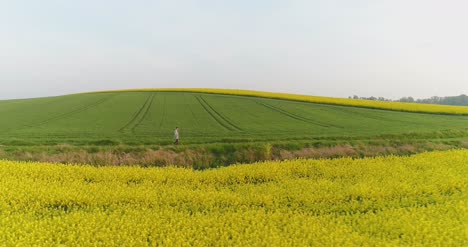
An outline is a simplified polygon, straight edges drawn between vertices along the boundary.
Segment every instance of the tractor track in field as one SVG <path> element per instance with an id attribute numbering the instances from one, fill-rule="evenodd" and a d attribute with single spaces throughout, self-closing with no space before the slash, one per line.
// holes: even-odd
<path id="1" fill-rule="evenodd" d="M 242 129 L 237 126 L 223 116 L 215 110 L 214 109 L 214 108 L 209 105 L 204 98 L 200 96 L 196 96 L 196 98 L 200 104 L 209 115 L 220 125 L 226 129 L 232 131 L 242 131 Z"/>
<path id="2" fill-rule="evenodd" d="M 112 94 L 99 100 L 90 104 L 84 106 L 76 109 L 72 111 L 50 118 L 35 124 L 36 125 L 28 126 L 29 127 L 35 127 L 52 122 L 56 120 L 64 119 L 81 112 L 94 108 L 103 103 L 107 101 L 115 95 Z"/>
<path id="3" fill-rule="evenodd" d="M 3 133 L 7 133 L 11 131 L 12 130 L 22 130 L 24 129 L 38 127 L 52 122 L 55 121 L 67 118 L 74 115 L 85 111 L 94 108 L 103 103 L 107 101 L 116 95 L 112 94 L 97 100 L 98 101 L 83 106 L 68 112 L 61 114 L 55 116 L 35 123 L 25 124 L 21 126 L 13 128 L 7 129 L 1 132 Z"/>
<path id="4" fill-rule="evenodd" d="M 341 126 L 337 126 L 335 125 L 324 123 L 317 121 L 312 120 L 301 116 L 290 112 L 275 106 L 273 106 L 269 104 L 255 100 L 254 101 L 254 102 L 265 107 L 282 114 L 296 120 L 312 124 L 322 127 L 328 128 L 333 127 L 338 128 L 342 128 Z"/>
<path id="5" fill-rule="evenodd" d="M 196 115 L 191 105 L 192 104 L 187 104 L 188 107 L 194 120 L 195 120 L 195 125 L 198 126 L 199 126 L 199 120 Z M 184 94 L 184 100 L 187 101 L 188 101 L 187 98 L 187 94 Z"/>
<path id="6" fill-rule="evenodd" d="M 34 100 L 32 99 L 23 99 L 25 100 L 18 101 L 14 100 L 11 102 L 7 102 L 0 105 L 0 110 L 2 110 L 2 108 L 10 106 L 14 106 L 18 105 L 20 106 L 25 103 L 27 103 L 31 100 Z M 60 99 L 57 98 L 59 97 L 52 97 L 45 99 L 41 102 L 40 101 L 39 105 L 49 104 L 54 102 Z"/>
<path id="7" fill-rule="evenodd" d="M 351 110 L 347 109 L 340 108 L 336 107 L 338 108 L 334 108 L 334 110 L 341 112 L 358 116 L 365 118 L 370 119 L 381 121 L 390 122 L 397 122 L 407 124 L 415 124 L 414 122 L 402 120 L 394 119 L 386 117 L 374 116 L 360 112 L 357 112 L 352 109 Z"/>
<path id="8" fill-rule="evenodd" d="M 202 102 L 203 100 L 209 108 L 213 110 L 213 112 L 223 119 L 226 122 L 230 125 L 235 129 L 238 131 L 242 131 L 243 130 L 239 127 L 228 118 L 214 109 L 201 95 Z"/>
<path id="9" fill-rule="evenodd" d="M 25 124 L 19 127 L 7 129 L 2 133 L 7 133 L 12 130 L 20 130 L 30 128 L 38 127 L 52 122 L 55 121 L 67 118 L 74 115 L 85 111 L 94 108 L 103 103 L 107 101 L 115 95 L 111 94 L 98 100 L 97 101 L 83 106 L 75 109 L 71 111 L 63 113 L 47 119 L 34 123 L 29 124 Z"/>
<path id="10" fill-rule="evenodd" d="M 166 97 L 162 97 L 163 101 L 162 102 L 162 111 L 161 118 L 159 122 L 159 126 L 158 130 L 161 131 L 163 126 L 163 124 L 165 120 L 167 113 L 166 105 L 167 105 L 166 101 Z"/>
<path id="11" fill-rule="evenodd" d="M 227 123 L 231 126 L 237 131 L 241 131 L 243 130 L 239 127 L 228 118 L 226 117 L 222 114 L 217 111 L 201 96 L 200 95 L 201 100 L 206 103 L 207 106 L 216 114 Z"/>
<path id="12" fill-rule="evenodd" d="M 149 103 L 148 108 L 147 106 L 143 114 L 143 115 L 135 125 L 131 128 L 132 132 L 134 132 L 134 131 L 137 127 L 141 125 L 142 122 L 146 119 L 151 108 L 153 104 L 155 96 L 155 94 L 154 93 L 151 97 L 151 99 Z"/>
<path id="13" fill-rule="evenodd" d="M 150 95 L 149 95 L 144 103 L 139 109 L 133 116 L 128 123 L 119 129 L 119 132 L 123 132 L 130 129 L 132 132 L 138 125 L 142 124 L 141 123 L 147 115 L 154 99 L 155 95 L 154 93 Z"/>

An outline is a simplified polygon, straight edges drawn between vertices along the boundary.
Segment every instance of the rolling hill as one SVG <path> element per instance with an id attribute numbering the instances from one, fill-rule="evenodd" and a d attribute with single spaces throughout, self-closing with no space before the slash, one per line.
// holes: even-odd
<path id="1" fill-rule="evenodd" d="M 115 142 L 130 144 L 171 144 L 174 127 L 179 126 L 183 143 L 236 142 L 274 140 L 304 140 L 326 138 L 332 139 L 363 138 L 386 135 L 404 135 L 418 133 L 431 133 L 441 131 L 459 131 L 466 132 L 468 128 L 468 116 L 461 115 L 417 113 L 379 109 L 369 109 L 373 105 L 357 107 L 353 101 L 345 100 L 341 103 L 352 102 L 347 105 L 341 105 L 324 100 L 313 103 L 306 100 L 288 100 L 288 97 L 272 97 L 266 93 L 257 97 L 244 91 L 231 91 L 183 90 L 178 92 L 147 90 L 101 92 L 32 99 L 0 101 L 0 143 L 6 145 L 14 143 L 19 144 L 57 144 L 62 143 L 81 144 Z M 461 106 L 458 113 L 463 113 L 466 109 Z"/>

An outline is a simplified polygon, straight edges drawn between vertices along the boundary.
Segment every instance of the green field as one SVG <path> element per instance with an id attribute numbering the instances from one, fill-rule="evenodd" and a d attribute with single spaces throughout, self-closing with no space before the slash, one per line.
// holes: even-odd
<path id="1" fill-rule="evenodd" d="M 390 246 L 462 246 L 466 241 L 466 205 L 468 142 L 468 116 L 461 114 L 436 114 L 395 111 L 260 97 L 193 92 L 101 92 L 46 98 L 0 101 L 0 196 L 0 242 L 6 245 L 153 246 Z M 173 131 L 176 126 L 180 127 L 181 145 L 172 145 Z M 460 150 L 428 152 L 412 156 L 407 155 L 432 150 L 456 149 Z M 337 158 L 333 159 L 307 159 L 303 158 Z M 253 163 L 245 166 L 237 163 Z"/>
<path id="2" fill-rule="evenodd" d="M 369 137 L 388 134 L 427 133 L 438 131 L 456 130 L 463 131 L 468 128 L 468 116 L 458 116 L 411 113 L 317 104 L 262 98 L 192 93 L 150 92 L 129 92 L 127 93 L 107 93 L 85 94 L 46 98 L 21 100 L 0 101 L 0 142 L 6 145 L 10 142 L 48 144 L 72 143 L 83 144 L 109 140 L 127 144 L 167 144 L 171 142 L 174 128 L 179 127 L 183 144 L 200 143 L 267 140 L 301 140 L 327 138 Z"/>
<path id="3" fill-rule="evenodd" d="M 137 164 L 147 166 L 179 165 L 204 168 L 221 166 L 239 162 L 250 162 L 272 159 L 288 159 L 300 157 L 319 158 L 350 156 L 355 157 L 395 154 L 412 154 L 424 151 L 468 147 L 468 116 L 462 115 L 415 113 L 324 104 L 258 97 L 194 92 L 149 92 L 104 92 L 31 99 L 0 101 L 0 159 L 25 160 L 66 163 L 83 163 L 99 165 Z M 173 131 L 176 126 L 180 128 L 181 146 L 172 146 Z"/>

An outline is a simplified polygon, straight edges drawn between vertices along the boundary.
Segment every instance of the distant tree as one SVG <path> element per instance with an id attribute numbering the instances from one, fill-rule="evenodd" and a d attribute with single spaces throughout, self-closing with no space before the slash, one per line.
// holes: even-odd
<path id="1" fill-rule="evenodd" d="M 397 101 L 404 102 L 412 102 L 430 104 L 454 105 L 464 106 L 468 106 L 468 96 L 464 94 L 461 95 L 457 96 L 440 97 L 436 96 L 435 96 L 425 99 L 417 99 L 415 100 L 411 97 L 404 97 Z"/>
<path id="2" fill-rule="evenodd" d="M 454 96 L 444 97 L 439 100 L 439 104 L 450 105 L 468 106 L 468 96 L 463 94 L 462 95 L 456 96 Z"/>
<path id="3" fill-rule="evenodd" d="M 407 100 L 407 97 L 403 97 L 398 100 L 400 102 L 407 102 L 408 98 Z"/>
<path id="4" fill-rule="evenodd" d="M 429 98 L 425 99 L 415 99 L 411 96 L 405 97 L 399 98 L 401 99 L 395 100 L 387 99 L 383 97 L 373 97 L 375 96 L 367 97 L 360 97 L 356 95 L 350 96 L 347 98 L 352 99 L 374 100 L 383 101 L 393 101 L 398 102 L 417 103 L 434 104 L 451 105 L 468 106 L 468 96 L 464 94 L 462 94 L 458 96 L 451 96 L 445 97 L 433 96 Z"/>

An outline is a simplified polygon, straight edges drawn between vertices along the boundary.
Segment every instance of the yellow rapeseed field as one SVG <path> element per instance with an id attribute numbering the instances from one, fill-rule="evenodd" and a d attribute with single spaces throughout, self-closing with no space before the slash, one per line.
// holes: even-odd
<path id="1" fill-rule="evenodd" d="M 0 161 L 0 246 L 147 246 L 462 246 L 467 244 L 467 223 L 468 150 L 425 153 L 409 157 L 395 156 L 359 159 L 346 158 L 330 160 L 300 160 L 239 165 L 204 171 L 176 168 L 100 167 Z"/>
<path id="2" fill-rule="evenodd" d="M 280 99 L 316 103 L 336 105 L 340 105 L 358 107 L 389 110 L 411 112 L 459 115 L 468 115 L 468 107 L 464 106 L 450 106 L 444 105 L 424 104 L 395 102 L 390 102 L 367 100 L 362 100 L 339 98 L 314 96 L 280 93 L 265 92 L 248 90 L 219 89 L 199 88 L 162 88 L 160 89 L 139 89 L 129 90 L 103 91 L 104 92 L 192 92 L 229 95 L 249 96 Z"/>

